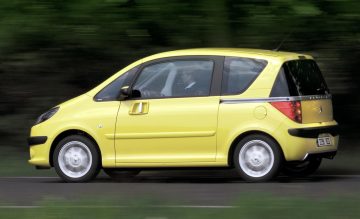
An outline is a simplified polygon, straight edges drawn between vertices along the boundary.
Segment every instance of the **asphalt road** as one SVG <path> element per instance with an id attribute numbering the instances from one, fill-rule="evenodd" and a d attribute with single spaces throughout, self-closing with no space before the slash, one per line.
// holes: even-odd
<path id="1" fill-rule="evenodd" d="M 0 209 L 9 206 L 21 207 L 28 206 L 34 206 L 45 200 L 66 200 L 70 201 L 83 200 L 114 199 L 121 201 L 118 202 L 126 205 L 127 201 L 146 199 L 156 200 L 167 205 L 200 206 L 227 206 L 232 204 L 237 200 L 250 194 L 266 195 L 308 197 L 332 197 L 340 195 L 353 195 L 360 192 L 360 175 L 340 175 L 325 173 L 320 173 L 310 177 L 299 179 L 292 179 L 285 177 L 279 177 L 273 181 L 265 183 L 247 183 L 236 177 L 231 171 L 225 170 L 219 171 L 161 171 L 155 172 L 147 171 L 143 172 L 130 182 L 120 182 L 114 181 L 102 174 L 92 182 L 79 184 L 63 183 L 58 177 L 0 177 Z"/>

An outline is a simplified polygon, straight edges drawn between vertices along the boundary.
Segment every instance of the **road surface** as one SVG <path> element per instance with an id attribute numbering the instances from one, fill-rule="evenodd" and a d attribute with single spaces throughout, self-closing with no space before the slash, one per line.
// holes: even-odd
<path id="1" fill-rule="evenodd" d="M 145 171 L 129 182 L 118 182 L 114 181 L 102 174 L 92 182 L 79 184 L 63 183 L 58 177 L 0 177 L 0 208 L 15 207 L 36 206 L 44 200 L 66 200 L 70 201 L 85 200 L 120 200 L 116 203 L 126 205 L 128 201 L 149 199 L 159 201 L 155 203 L 165 203 L 170 206 L 230 206 L 238 200 L 251 194 L 283 196 L 288 197 L 330 197 L 348 195 L 353 195 L 360 192 L 360 175 L 342 175 L 325 173 L 320 173 L 310 177 L 299 179 L 292 179 L 285 177 L 279 177 L 273 181 L 265 183 L 247 183 L 238 178 L 230 170 L 212 171 L 205 171 Z"/>

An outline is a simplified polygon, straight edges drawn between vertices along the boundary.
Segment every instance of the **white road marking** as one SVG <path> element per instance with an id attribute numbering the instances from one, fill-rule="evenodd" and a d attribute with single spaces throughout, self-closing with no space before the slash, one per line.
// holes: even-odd
<path id="1" fill-rule="evenodd" d="M 42 206 L 0 206 L 0 209 L 28 209 L 39 208 Z"/>
<path id="2" fill-rule="evenodd" d="M 147 217 L 144 219 L 169 219 L 166 217 Z"/>
<path id="3" fill-rule="evenodd" d="M 239 206 L 223 205 L 151 205 L 147 207 L 154 208 L 220 208 L 218 209 L 227 208 L 236 208 Z"/>
<path id="4" fill-rule="evenodd" d="M 63 206 L 58 206 L 60 205 L 54 206 L 50 206 L 30 205 L 2 205 L 1 207 L 0 205 L 0 209 L 28 209 L 49 208 L 53 208 L 57 209 L 68 208 L 74 209 L 79 208 L 128 208 L 137 208 L 140 206 L 114 205 L 83 205 Z M 145 205 L 139 207 L 146 208 L 191 208 L 204 209 L 208 209 L 212 208 L 215 209 L 226 209 L 237 208 L 240 206 L 222 205 Z"/>
<path id="5" fill-rule="evenodd" d="M 144 219 L 169 219 L 166 217 L 147 217 Z"/>

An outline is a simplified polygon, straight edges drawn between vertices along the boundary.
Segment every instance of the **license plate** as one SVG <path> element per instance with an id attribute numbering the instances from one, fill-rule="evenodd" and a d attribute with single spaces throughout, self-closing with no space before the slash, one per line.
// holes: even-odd
<path id="1" fill-rule="evenodd" d="M 331 146 L 332 144 L 332 139 L 331 135 L 325 134 L 321 134 L 323 135 L 319 135 L 319 137 L 317 139 L 317 144 L 319 147 L 326 146 Z"/>

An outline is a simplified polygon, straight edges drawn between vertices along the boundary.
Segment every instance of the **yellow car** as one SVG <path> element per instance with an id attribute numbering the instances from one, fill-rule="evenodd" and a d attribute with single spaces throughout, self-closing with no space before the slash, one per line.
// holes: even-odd
<path id="1" fill-rule="evenodd" d="M 312 174 L 319 166 L 322 158 L 333 158 L 337 150 L 339 138 L 337 122 L 333 118 L 331 95 L 316 63 L 310 55 L 275 51 L 248 49 L 224 48 L 222 49 L 193 49 L 165 52 L 144 58 L 129 65 L 90 91 L 55 107 L 40 116 L 31 130 L 31 135 L 28 141 L 30 148 L 30 163 L 41 169 L 53 167 L 61 178 L 68 182 L 82 182 L 94 179 L 101 168 L 112 177 L 133 177 L 143 169 L 155 168 L 224 167 L 235 168 L 241 177 L 248 181 L 265 181 L 271 179 L 280 171 L 293 176 Z"/>

